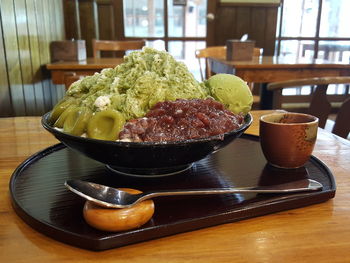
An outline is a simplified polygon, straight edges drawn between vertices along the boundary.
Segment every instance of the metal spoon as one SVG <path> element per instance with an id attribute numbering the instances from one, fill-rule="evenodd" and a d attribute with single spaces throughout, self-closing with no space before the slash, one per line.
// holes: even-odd
<path id="1" fill-rule="evenodd" d="M 288 183 L 270 186 L 245 187 L 243 188 L 221 188 L 199 189 L 166 190 L 162 191 L 147 192 L 139 194 L 131 194 L 121 190 L 114 188 L 94 183 L 78 180 L 70 180 L 65 182 L 65 186 L 71 191 L 101 206 L 111 208 L 127 208 L 147 199 L 162 196 L 185 195 L 199 195 L 216 194 L 239 193 L 290 193 L 308 191 L 315 191 L 323 188 L 322 184 L 314 180 L 308 179 L 304 179 Z"/>

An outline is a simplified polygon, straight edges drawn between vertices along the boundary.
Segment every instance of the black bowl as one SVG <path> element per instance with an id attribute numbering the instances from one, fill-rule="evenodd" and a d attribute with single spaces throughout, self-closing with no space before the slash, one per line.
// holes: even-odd
<path id="1" fill-rule="evenodd" d="M 249 113 L 245 116 L 244 123 L 240 128 L 226 133 L 221 138 L 217 136 L 199 139 L 194 139 L 177 142 L 160 142 L 156 143 L 152 142 L 132 142 L 110 141 L 99 140 L 75 136 L 63 132 L 53 127 L 48 121 L 50 112 L 42 117 L 42 126 L 51 133 L 60 141 L 70 148 L 76 150 L 85 155 L 93 159 L 106 164 L 108 168 L 119 173 L 132 175 L 145 176 L 156 176 L 173 174 L 184 170 L 190 167 L 195 162 L 204 158 L 210 154 L 227 145 L 242 134 L 252 123 L 252 117 Z"/>

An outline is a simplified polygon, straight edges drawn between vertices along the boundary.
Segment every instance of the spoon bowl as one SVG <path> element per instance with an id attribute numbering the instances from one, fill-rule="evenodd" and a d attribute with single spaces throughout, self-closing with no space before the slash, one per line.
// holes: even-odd
<path id="1" fill-rule="evenodd" d="M 232 193 L 291 193 L 309 191 L 314 191 L 322 189 L 322 184 L 312 179 L 303 179 L 283 184 L 268 186 L 247 187 L 239 188 L 220 188 L 198 189 L 190 189 L 170 190 L 147 192 L 139 194 L 133 194 L 111 187 L 89 182 L 78 180 L 69 180 L 65 182 L 65 186 L 71 191 L 84 198 L 101 206 L 111 208 L 125 208 L 130 207 L 142 201 L 152 198 L 162 196 L 189 195 L 227 194 Z"/>

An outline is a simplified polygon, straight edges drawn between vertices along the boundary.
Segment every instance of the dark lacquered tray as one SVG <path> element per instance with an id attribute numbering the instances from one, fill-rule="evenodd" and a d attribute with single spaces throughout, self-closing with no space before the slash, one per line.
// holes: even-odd
<path id="1" fill-rule="evenodd" d="M 261 151 L 258 137 L 244 135 L 231 144 L 201 161 L 194 163 L 191 169 L 179 174 L 165 177 L 153 178 L 138 178 L 120 175 L 111 172 L 102 164 L 86 157 L 67 148 L 62 144 L 57 144 L 34 155 L 21 164 L 12 175 L 10 183 L 10 194 L 15 211 L 25 222 L 38 231 L 55 239 L 72 245 L 92 250 L 103 250 L 183 232 L 224 223 L 231 222 L 322 202 L 334 197 L 336 188 L 332 173 L 321 161 L 313 156 L 304 168 L 287 170 L 274 168 L 268 165 Z M 324 185 L 323 191 L 283 195 L 271 194 L 235 194 L 183 197 L 164 197 L 155 199 L 155 214 L 149 222 L 140 228 L 135 230 L 116 233 L 110 233 L 97 230 L 86 224 L 82 215 L 84 200 L 67 190 L 64 185 L 65 179 L 81 179 L 116 187 L 126 187 L 139 189 L 143 191 L 160 189 L 240 187 L 258 185 L 268 185 L 286 182 L 307 177 L 316 180 Z"/>

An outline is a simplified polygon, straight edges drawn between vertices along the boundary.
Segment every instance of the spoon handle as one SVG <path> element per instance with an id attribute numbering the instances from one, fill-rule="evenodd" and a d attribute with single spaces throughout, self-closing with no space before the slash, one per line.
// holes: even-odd
<path id="1" fill-rule="evenodd" d="M 288 183 L 283 184 L 268 186 L 249 187 L 237 188 L 224 188 L 194 189 L 190 189 L 168 190 L 153 192 L 145 192 L 142 196 L 138 201 L 142 201 L 151 198 L 162 196 L 187 195 L 199 195 L 214 194 L 237 193 L 290 193 L 295 192 L 314 191 L 318 190 L 322 188 L 322 184 L 314 180 L 310 179 L 305 179 L 301 180 L 295 181 Z"/>

